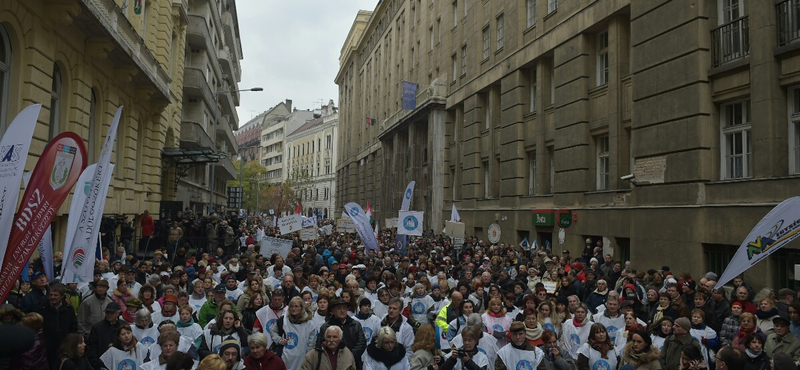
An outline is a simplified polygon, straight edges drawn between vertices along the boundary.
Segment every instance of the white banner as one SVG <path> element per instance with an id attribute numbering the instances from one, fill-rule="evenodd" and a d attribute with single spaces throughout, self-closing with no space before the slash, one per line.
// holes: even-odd
<path id="1" fill-rule="evenodd" d="M 752 229 L 735 254 L 730 263 L 720 277 L 715 288 L 719 288 L 731 280 L 795 239 L 800 235 L 800 197 L 792 197 L 780 203 L 774 208 Z"/>
<path id="2" fill-rule="evenodd" d="M 37 250 L 38 250 L 45 273 L 49 280 L 53 281 L 55 277 L 54 275 L 53 256 L 52 235 L 51 226 L 48 226 L 37 246 Z"/>
<path id="3" fill-rule="evenodd" d="M 326 225 L 322 227 L 322 229 L 326 235 L 331 235 L 333 232 L 333 226 L 331 225 Z"/>
<path id="4" fill-rule="evenodd" d="M 408 235 L 421 236 L 423 227 L 423 212 L 409 211 L 399 211 L 399 218 L 400 222 L 398 226 L 397 233 L 399 235 Z"/>
<path id="5" fill-rule="evenodd" d="M 302 215 L 298 214 L 292 214 L 294 215 L 284 216 L 278 219 L 278 224 L 280 229 L 281 235 L 284 235 L 302 229 Z"/>
<path id="6" fill-rule="evenodd" d="M 398 227 L 399 219 L 397 218 L 388 218 L 386 219 L 385 220 L 385 228 L 389 229 Z"/>
<path id="7" fill-rule="evenodd" d="M 305 228 L 312 227 L 316 226 L 317 221 L 315 217 L 302 217 L 302 227 Z"/>
<path id="8" fill-rule="evenodd" d="M 456 208 L 455 203 L 453 203 L 452 206 L 451 212 L 451 216 L 450 221 L 456 222 L 460 222 L 461 220 L 460 216 Z"/>
<path id="9" fill-rule="evenodd" d="M 67 230 L 67 233 L 74 233 L 69 255 L 65 255 L 63 264 L 67 265 L 62 281 L 66 283 L 91 281 L 93 275 L 94 263 L 90 259 L 74 258 L 79 250 L 86 248 L 87 251 L 94 250 L 94 242 L 99 236 L 100 227 L 105 203 L 113 169 L 110 162 L 117 134 L 117 130 L 123 107 L 119 106 L 112 121 L 103 145 L 92 179 L 92 183 L 81 211 L 79 220 L 75 230 Z M 84 256 L 90 256 L 90 253 L 85 253 Z"/>
<path id="10" fill-rule="evenodd" d="M 92 182 L 92 177 L 95 170 L 96 164 L 91 164 L 84 169 L 75 185 L 75 188 L 72 197 L 69 214 L 74 215 L 79 215 L 84 204 Z M 67 232 L 65 239 L 64 261 L 66 261 L 68 256 L 72 255 L 71 247 L 73 238 L 75 236 L 73 232 Z M 75 230 L 77 226 L 78 217 L 68 217 L 67 222 L 67 230 Z M 61 275 L 63 277 L 66 270 L 67 264 L 62 262 Z"/>
<path id="11" fill-rule="evenodd" d="M 264 237 L 262 240 L 260 250 L 260 254 L 266 257 L 266 258 L 270 258 L 274 253 L 278 253 L 280 255 L 284 258 L 286 258 L 292 247 L 292 240 L 281 239 L 277 238 L 269 237 Z"/>
<path id="12" fill-rule="evenodd" d="M 317 239 L 317 229 L 314 227 L 310 227 L 312 228 L 307 228 L 301 229 L 299 233 L 300 235 L 300 239 L 303 241 L 308 241 Z"/>
<path id="13" fill-rule="evenodd" d="M 0 267 L 3 261 L 6 251 L 20 191 L 20 186 L 34 130 L 37 125 L 37 121 L 42 104 L 34 104 L 23 109 L 13 120 L 0 141 L 0 192 L 3 196 L 0 200 Z"/>
<path id="14" fill-rule="evenodd" d="M 350 217 L 353 221 L 355 228 L 362 242 L 365 246 L 365 252 L 367 252 L 373 248 L 376 252 L 380 251 L 377 240 L 369 223 L 369 219 L 363 209 L 357 203 L 352 202 L 345 205 L 345 208 Z"/>
<path id="15" fill-rule="evenodd" d="M 411 181 L 407 186 L 403 196 L 401 207 L 400 211 L 405 211 L 409 210 L 410 204 L 412 198 L 415 185 L 415 181 Z"/>
<path id="16" fill-rule="evenodd" d="M 349 218 L 340 218 L 337 222 L 337 232 L 344 232 L 349 233 L 356 232 L 355 226 L 353 221 Z"/>

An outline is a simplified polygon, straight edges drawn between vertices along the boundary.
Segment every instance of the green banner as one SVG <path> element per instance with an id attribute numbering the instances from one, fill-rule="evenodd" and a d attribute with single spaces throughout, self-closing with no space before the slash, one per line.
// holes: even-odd
<path id="1" fill-rule="evenodd" d="M 553 226 L 555 223 L 555 214 L 553 210 L 534 210 L 532 218 L 533 224 L 535 226 Z"/>

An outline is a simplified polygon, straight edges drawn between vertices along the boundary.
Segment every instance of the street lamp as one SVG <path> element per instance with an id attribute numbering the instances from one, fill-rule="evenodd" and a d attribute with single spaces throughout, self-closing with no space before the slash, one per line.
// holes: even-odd
<path id="1" fill-rule="evenodd" d="M 213 150 L 216 155 L 217 151 L 217 134 L 216 134 L 218 122 L 220 118 L 219 98 L 222 94 L 226 94 L 238 92 L 242 92 L 249 91 L 258 92 L 263 91 L 263 87 L 252 87 L 254 88 L 225 91 L 218 91 L 215 95 L 215 118 L 213 128 Z M 211 183 L 210 206 L 209 213 L 215 210 L 215 169 L 216 165 L 212 165 L 211 172 Z"/>

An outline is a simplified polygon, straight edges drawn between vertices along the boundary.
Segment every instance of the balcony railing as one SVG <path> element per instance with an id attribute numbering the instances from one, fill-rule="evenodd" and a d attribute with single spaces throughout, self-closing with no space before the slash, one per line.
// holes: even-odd
<path id="1" fill-rule="evenodd" d="M 712 38 L 712 46 L 713 66 L 717 67 L 726 63 L 745 58 L 749 55 L 749 36 L 748 17 L 741 17 L 712 30 L 711 34 Z"/>
<path id="2" fill-rule="evenodd" d="M 800 0 L 787 0 L 776 4 L 776 11 L 778 27 L 778 45 L 783 46 L 800 40 Z"/>

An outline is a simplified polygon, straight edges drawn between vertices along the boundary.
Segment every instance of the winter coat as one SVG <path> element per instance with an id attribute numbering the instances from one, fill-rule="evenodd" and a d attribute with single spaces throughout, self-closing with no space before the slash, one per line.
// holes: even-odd
<path id="1" fill-rule="evenodd" d="M 128 300 L 135 297 L 129 289 L 123 294 L 119 289 L 115 289 L 112 296 L 111 294 L 111 299 L 115 302 L 121 307 L 122 311 L 127 311 L 126 303 Z"/>
<path id="2" fill-rule="evenodd" d="M 576 370 L 577 366 L 575 365 L 574 360 L 569 357 L 569 353 L 563 347 L 559 347 L 560 355 L 556 358 L 550 354 L 548 350 L 543 348 L 545 354 L 539 368 L 541 369 L 541 365 L 544 365 L 544 370 Z"/>
<path id="3" fill-rule="evenodd" d="M 651 345 L 647 352 L 636 354 L 633 351 L 633 343 L 628 343 L 624 348 L 623 354 L 620 361 L 620 366 L 627 364 L 634 366 L 638 370 L 660 370 L 661 366 L 659 359 L 660 351 L 655 346 Z"/>
<path id="4" fill-rule="evenodd" d="M 762 350 L 760 354 L 757 357 L 753 358 L 749 356 L 749 351 L 745 356 L 746 361 L 745 363 L 744 370 L 771 370 L 770 359 L 766 354 L 766 352 Z"/>
<path id="5" fill-rule="evenodd" d="M 773 333 L 768 336 L 764 346 L 764 350 L 770 358 L 774 358 L 775 353 L 785 353 L 792 357 L 795 363 L 800 362 L 800 340 L 792 334 L 788 333 L 782 338 L 778 338 L 777 334 Z"/>
<path id="6" fill-rule="evenodd" d="M 367 343 L 361 324 L 356 320 L 349 316 L 347 316 L 343 322 L 331 315 L 330 315 L 325 323 L 319 328 L 316 347 L 322 348 L 322 343 L 324 339 L 327 328 L 332 325 L 338 325 L 343 331 L 342 343 L 350 350 L 350 354 L 354 359 L 360 363 L 364 352 L 365 352 Z M 338 366 L 336 370 L 341 370 Z"/>
<path id="7" fill-rule="evenodd" d="M 249 370 L 287 370 L 287 369 L 282 359 L 274 353 L 268 350 L 267 349 L 261 359 L 255 359 L 252 355 L 245 357 L 243 361 L 246 369 Z"/>
<path id="8" fill-rule="evenodd" d="M 679 339 L 673 334 L 667 337 L 660 355 L 659 359 L 662 369 L 667 370 L 678 370 L 680 365 L 680 354 L 683 347 L 687 345 L 693 345 L 700 350 L 700 343 L 690 335 L 688 333 Z"/>
<path id="9" fill-rule="evenodd" d="M 112 299 L 107 296 L 103 297 L 103 299 L 98 298 L 96 294 L 92 294 L 92 295 L 83 300 L 79 308 L 78 321 L 78 333 L 83 334 L 89 333 L 94 325 L 99 322 L 104 321 L 105 315 L 105 309 L 108 303 L 112 302 Z"/>
<path id="10" fill-rule="evenodd" d="M 66 358 L 62 359 L 58 365 L 57 369 L 62 370 L 94 370 L 87 357 L 84 356 L 77 359 L 72 359 Z"/>
<path id="11" fill-rule="evenodd" d="M 720 341 L 722 346 L 729 346 L 731 345 L 736 334 L 741 326 L 739 322 L 738 316 L 729 316 L 724 319 L 719 334 Z"/>
<path id="12" fill-rule="evenodd" d="M 597 307 L 604 305 L 607 299 L 608 295 L 608 290 L 601 293 L 596 290 L 590 294 L 587 298 L 585 302 L 590 309 L 592 314 L 597 314 Z"/>
<path id="13" fill-rule="evenodd" d="M 63 301 L 57 310 L 49 302 L 37 311 L 43 318 L 43 325 L 42 329 L 44 336 L 44 341 L 48 362 L 52 365 L 57 364 L 59 360 L 57 352 L 61 342 L 69 333 L 76 333 L 78 329 L 77 320 L 73 308 Z"/>
<path id="14" fill-rule="evenodd" d="M 94 367 L 99 369 L 104 366 L 102 361 L 100 360 L 100 356 L 104 353 L 115 340 L 117 337 L 116 330 L 123 323 L 121 320 L 117 320 L 114 324 L 104 319 L 93 326 L 86 342 L 86 356 Z"/>
<path id="15" fill-rule="evenodd" d="M 325 350 L 318 346 L 307 353 L 299 370 L 332 370 L 333 368 L 330 359 Z M 352 353 L 345 345 L 344 341 L 342 341 L 339 346 L 336 364 L 336 370 L 356 370 L 355 359 Z"/>
<path id="16" fill-rule="evenodd" d="M 33 370 L 46 369 L 48 366 L 47 357 L 45 354 L 45 343 L 43 330 L 39 329 L 36 333 L 34 345 L 29 349 L 18 356 L 13 357 L 11 363 L 11 368 L 22 370 L 29 369 Z"/>
<path id="17" fill-rule="evenodd" d="M 363 370 L 409 370 L 410 367 L 405 348 L 401 343 L 397 343 L 391 351 L 387 351 L 377 346 L 377 337 L 374 337 L 371 343 L 369 344 L 363 357 Z"/>
<path id="18" fill-rule="evenodd" d="M 415 350 L 409 362 L 410 370 L 427 370 L 429 366 L 433 365 L 434 355 L 432 351 L 420 349 L 416 351 Z"/>

